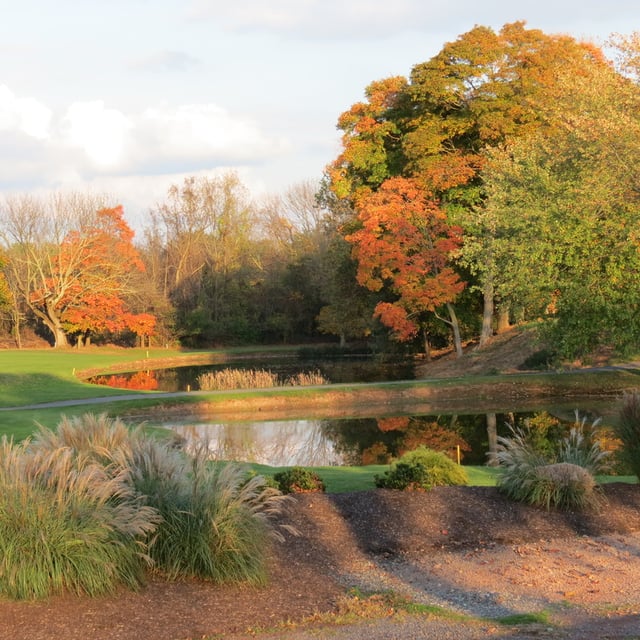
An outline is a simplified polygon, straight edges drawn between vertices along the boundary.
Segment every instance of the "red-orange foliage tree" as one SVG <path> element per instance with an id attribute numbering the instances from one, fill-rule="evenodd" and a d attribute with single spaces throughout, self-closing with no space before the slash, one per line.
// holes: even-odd
<path id="1" fill-rule="evenodd" d="M 108 332 L 117 333 L 127 329 L 132 331 L 143 339 L 153 333 L 155 318 L 149 314 L 134 314 L 129 311 L 124 297 L 129 290 L 128 281 L 133 271 L 144 271 L 144 265 L 133 243 L 134 233 L 123 218 L 124 212 L 122 206 L 98 210 L 94 226 L 70 233 L 63 243 L 59 265 L 61 273 L 68 272 L 68 266 L 79 265 L 81 270 L 69 285 L 60 300 L 60 318 L 66 331 L 77 335 L 80 343 L 94 333 Z"/>
<path id="2" fill-rule="evenodd" d="M 15 295 L 20 297 L 32 312 L 51 332 L 56 347 L 67 346 L 69 334 L 75 334 L 80 340 L 93 332 L 118 331 L 127 328 L 131 310 L 127 308 L 127 298 L 132 292 L 132 277 L 145 269 L 133 242 L 134 233 L 125 221 L 122 207 L 105 208 L 97 198 L 71 194 L 56 194 L 46 201 L 27 196 L 9 199 L 3 211 L 2 235 L 8 247 L 9 262 L 8 267 Z"/>
<path id="3" fill-rule="evenodd" d="M 390 178 L 381 184 L 379 189 L 360 197 L 356 206 L 360 227 L 346 237 L 353 245 L 353 251 L 358 263 L 358 282 L 371 290 L 378 291 L 386 286 L 397 298 L 392 301 L 382 301 L 377 304 L 375 312 L 383 324 L 391 328 L 398 340 L 405 341 L 415 336 L 419 330 L 421 315 L 434 313 L 450 304 L 463 289 L 464 284 L 450 264 L 451 255 L 461 245 L 460 230 L 448 224 L 445 215 L 434 199 L 416 181 L 403 178 Z M 456 347 L 460 349 L 460 336 L 455 335 Z"/>

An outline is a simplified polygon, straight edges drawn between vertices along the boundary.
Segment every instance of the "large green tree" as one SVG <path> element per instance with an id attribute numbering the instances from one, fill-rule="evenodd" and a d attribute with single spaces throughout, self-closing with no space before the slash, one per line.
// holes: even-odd
<path id="1" fill-rule="evenodd" d="M 498 265 L 496 286 L 501 295 L 512 298 L 549 317 L 548 335 L 563 356 L 580 356 L 602 345 L 614 346 L 622 352 L 640 347 L 640 179 L 636 168 L 640 165 L 640 89 L 634 79 L 615 72 L 611 65 L 575 68 L 566 67 L 558 74 L 556 98 L 539 106 L 553 125 L 544 135 L 534 134 L 489 154 L 484 173 L 488 197 L 483 213 L 494 225 L 493 257 Z"/>
<path id="2" fill-rule="evenodd" d="M 610 79 L 618 76 L 599 48 L 589 43 L 579 42 L 568 36 L 549 35 L 519 23 L 507 24 L 498 32 L 480 25 L 446 45 L 435 57 L 414 67 L 408 80 L 396 77 L 374 83 L 366 90 L 366 102 L 356 104 L 340 118 L 344 149 L 329 169 L 334 191 L 357 205 L 367 191 L 377 191 L 390 178 L 401 175 L 412 179 L 444 207 L 450 222 L 462 225 L 466 240 L 458 261 L 474 279 L 484 299 L 481 345 L 494 330 L 494 305 L 497 301 L 503 313 L 522 305 L 524 293 L 528 298 L 543 297 L 543 292 L 532 284 L 527 291 L 506 285 L 502 272 L 501 246 L 512 241 L 504 234 L 521 224 L 516 221 L 505 222 L 504 217 L 528 214 L 524 226 L 539 222 L 525 209 L 502 214 L 489 202 L 492 196 L 487 189 L 487 165 L 493 154 L 508 153 L 520 140 L 551 139 L 566 130 L 566 122 L 573 122 L 574 132 L 591 126 L 588 119 L 579 120 L 593 76 Z M 573 77 L 578 81 L 571 86 L 567 79 Z M 539 184 L 537 194 L 545 190 Z"/>

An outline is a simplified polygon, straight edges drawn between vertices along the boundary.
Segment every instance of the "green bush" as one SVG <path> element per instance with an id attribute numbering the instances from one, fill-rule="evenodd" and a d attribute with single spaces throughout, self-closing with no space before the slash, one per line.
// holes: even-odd
<path id="1" fill-rule="evenodd" d="M 497 458 L 500 466 L 500 474 L 497 485 L 500 490 L 512 499 L 549 509 L 553 507 L 562 510 L 578 510 L 595 509 L 601 506 L 602 498 L 597 489 L 593 474 L 601 470 L 606 454 L 600 450 L 598 443 L 585 437 L 583 430 L 584 424 L 577 423 L 566 438 L 561 442 L 555 459 L 551 459 L 537 451 L 528 440 L 525 431 L 511 427 L 511 437 L 499 437 Z"/>
<path id="2" fill-rule="evenodd" d="M 377 487 L 401 490 L 428 490 L 435 486 L 462 485 L 468 484 L 466 473 L 462 467 L 451 460 L 446 454 L 429 449 L 424 446 L 405 454 L 396 462 L 392 464 L 391 469 L 385 472 L 383 476 L 375 475 L 374 480 Z"/>
<path id="3" fill-rule="evenodd" d="M 325 486 L 323 481 L 316 473 L 298 466 L 295 466 L 290 469 L 274 474 L 273 478 L 278 484 L 280 491 L 285 494 L 296 493 L 317 492 L 321 492 L 325 491 Z"/>
<path id="4" fill-rule="evenodd" d="M 622 443 L 622 447 L 618 454 L 624 464 L 640 479 L 640 393 L 636 392 L 632 392 L 624 395 L 618 421 L 614 426 L 614 432 L 616 436 Z"/>
<path id="5" fill-rule="evenodd" d="M 528 356 L 518 368 L 521 370 L 547 370 L 551 369 L 557 357 L 556 351 L 544 348 L 535 352 Z"/>

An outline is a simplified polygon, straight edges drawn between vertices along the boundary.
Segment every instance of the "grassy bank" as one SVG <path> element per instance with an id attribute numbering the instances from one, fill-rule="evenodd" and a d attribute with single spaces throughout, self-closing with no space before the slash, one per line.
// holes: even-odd
<path id="1" fill-rule="evenodd" d="M 389 465 L 371 465 L 358 467 L 308 467 L 324 481 L 327 493 L 336 493 L 371 490 L 375 487 L 374 476 L 383 474 L 389 469 Z M 468 478 L 468 485 L 473 486 L 495 486 L 500 471 L 496 467 L 478 466 L 463 466 Z M 601 485 L 613 482 L 637 483 L 638 479 L 634 476 L 598 476 L 597 480 Z M 251 469 L 264 476 L 272 476 L 289 467 L 271 467 L 266 465 L 252 464 Z"/>
<path id="2" fill-rule="evenodd" d="M 0 432 L 20 440 L 33 432 L 35 421 L 50 427 L 54 427 L 62 415 L 73 416 L 89 412 L 143 419 L 151 415 L 215 414 L 226 419 L 249 420 L 259 415 L 261 420 L 284 418 L 356 417 L 375 414 L 380 415 L 451 413 L 469 409 L 471 403 L 478 412 L 494 412 L 538 410 L 550 398 L 575 406 L 578 399 L 619 398 L 624 390 L 636 389 L 640 380 L 636 372 L 620 370 L 588 372 L 495 375 L 367 384 L 349 384 L 227 392 L 200 392 L 180 395 L 155 392 L 124 390 L 88 384 L 79 378 L 81 372 L 99 373 L 227 361 L 251 352 L 247 349 L 187 353 L 170 349 L 117 349 L 102 348 L 83 350 L 0 350 Z M 61 401 L 69 403 L 65 406 L 26 408 L 31 405 Z"/>

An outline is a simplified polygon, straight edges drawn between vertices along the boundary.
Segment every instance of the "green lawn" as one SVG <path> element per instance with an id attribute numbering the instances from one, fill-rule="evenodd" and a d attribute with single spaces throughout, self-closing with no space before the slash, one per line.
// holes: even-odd
<path id="1" fill-rule="evenodd" d="M 181 357 L 202 358 L 207 352 L 190 353 L 169 349 L 117 349 L 102 348 L 82 351 L 68 350 L 0 350 L 0 433 L 18 441 L 32 434 L 38 423 L 53 429 L 58 424 L 61 415 L 74 416 L 87 412 L 117 415 L 133 407 L 155 404 L 159 401 L 149 392 L 124 390 L 87 384 L 77 378 L 76 373 L 87 369 L 105 371 L 111 366 L 148 360 L 153 369 L 153 360 Z M 324 467 L 313 469 L 323 478 L 329 492 L 366 490 L 374 487 L 374 476 L 388 469 L 385 465 L 363 467 Z M 115 404 L 95 402 L 90 404 L 62 408 L 12 409 L 7 408 L 64 400 L 77 400 L 120 395 L 124 393 L 138 396 L 138 400 L 119 402 Z M 465 467 L 469 477 L 469 484 L 479 486 L 495 486 L 497 470 L 489 467 Z M 599 482 L 624 481 L 636 482 L 635 477 L 601 477 Z M 281 469 L 254 465 L 259 473 L 272 475 Z M 180 402 L 192 402 L 198 399 L 185 396 Z M 290 392 L 305 393 L 304 389 L 299 388 Z M 208 352 L 220 354 L 224 352 Z"/>
<path id="2" fill-rule="evenodd" d="M 311 467 L 310 469 L 317 473 L 325 483 L 327 492 L 334 493 L 353 491 L 369 490 L 375 488 L 374 476 L 383 474 L 389 469 L 389 465 L 371 465 L 359 467 L 341 467 L 337 466 L 323 467 Z M 496 468 L 481 466 L 465 466 L 469 481 L 469 485 L 478 486 L 495 486 L 498 472 Z M 251 468 L 258 473 L 267 476 L 272 476 L 288 467 L 272 467 L 264 465 L 251 464 Z"/>

